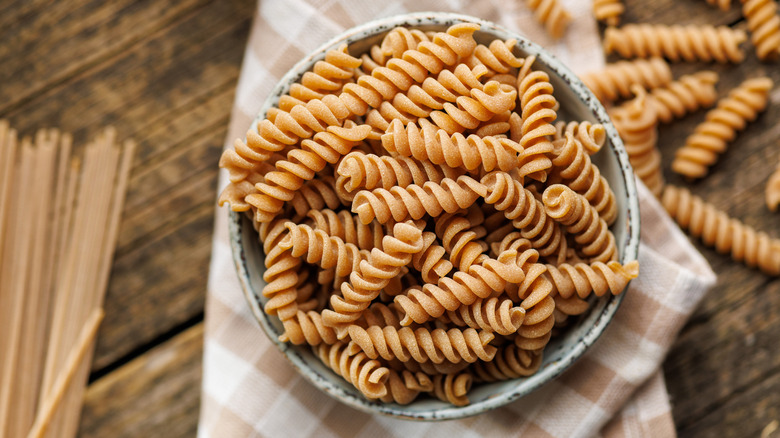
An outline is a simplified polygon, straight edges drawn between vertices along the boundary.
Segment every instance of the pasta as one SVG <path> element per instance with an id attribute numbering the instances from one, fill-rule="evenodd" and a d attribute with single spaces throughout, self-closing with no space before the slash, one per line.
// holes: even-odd
<path id="1" fill-rule="evenodd" d="M 405 188 L 395 186 L 389 190 L 377 189 L 370 191 L 365 190 L 358 192 L 353 201 L 352 211 L 358 215 L 365 225 L 375 219 L 381 223 L 386 223 L 391 220 L 400 221 L 410 218 L 417 220 L 426 215 L 436 217 L 444 212 L 452 213 L 461 209 L 470 207 L 484 192 L 484 186 L 472 178 L 464 175 L 455 180 L 445 178 L 439 183 L 427 182 L 422 186 L 410 185 Z"/>
<path id="2" fill-rule="evenodd" d="M 518 166 L 518 152 L 523 152 L 522 146 L 509 139 L 497 137 L 482 137 L 472 134 L 467 137 L 459 133 L 449 135 L 444 129 L 438 129 L 425 119 L 421 119 L 419 128 L 416 123 L 409 123 L 405 128 L 399 120 L 394 120 L 387 133 L 382 136 L 383 147 L 389 152 L 421 160 L 426 160 L 437 165 L 445 165 L 452 168 L 463 167 L 468 170 L 474 170 L 480 168 L 490 171 L 495 169 L 510 170 Z"/>
<path id="3" fill-rule="evenodd" d="M 684 60 L 688 62 L 701 61 L 707 62 L 714 61 L 721 63 L 731 62 L 738 63 L 743 60 L 744 54 L 739 45 L 745 41 L 746 37 L 745 32 L 724 26 L 716 27 L 707 25 L 701 26 L 675 26 L 640 24 L 630 24 L 619 28 L 608 28 L 605 33 L 604 40 L 604 48 L 607 55 L 615 52 L 626 58 L 637 57 L 644 58 L 656 56 L 662 56 L 675 62 Z"/>
<path id="4" fill-rule="evenodd" d="M 682 76 L 679 80 L 671 83 L 666 86 L 652 89 L 646 98 L 648 106 L 655 109 L 658 121 L 664 123 L 669 123 L 676 118 L 680 118 L 701 108 L 712 106 L 717 99 L 717 92 L 714 85 L 719 81 L 717 73 L 710 71 L 701 71 L 694 74 Z"/>
<path id="5" fill-rule="evenodd" d="M 704 122 L 697 126 L 693 134 L 687 138 L 684 146 L 678 150 L 672 163 L 672 170 L 691 179 L 700 178 L 707 174 L 708 167 L 715 163 L 719 155 L 725 151 L 728 143 L 736 137 L 736 133 L 744 129 L 749 121 L 753 121 L 766 107 L 773 84 L 772 80 L 766 77 L 760 77 L 747 80 L 734 89 L 724 98 L 719 101 L 716 107 L 708 112 Z"/>
<path id="6" fill-rule="evenodd" d="M 574 220 L 570 234 L 546 212 L 543 191 L 556 183 L 569 184 L 590 213 L 615 221 L 615 195 L 590 159 L 607 141 L 604 126 L 584 121 L 556 122 L 559 106 L 548 74 L 533 68 L 535 56 L 519 57 L 517 40 L 474 41 L 477 25 L 464 23 L 438 33 L 398 27 L 389 31 L 379 43 L 356 55 L 344 45 L 325 54 L 246 136 L 222 156 L 221 165 L 229 171 L 230 182 L 219 200 L 250 216 L 265 255 L 264 310 L 282 325 L 281 342 L 311 347 L 316 356 L 370 400 L 407 404 L 422 396 L 435 397 L 458 406 L 467 404 L 471 383 L 527 376 L 538 370 L 555 325 L 587 310 L 589 304 L 579 295 L 618 293 L 635 274 L 636 264 L 581 264 L 606 257 L 616 248 L 600 248 L 582 235 L 603 239 L 603 221 L 577 229 L 586 219 Z"/>
<path id="7" fill-rule="evenodd" d="M 660 196 L 664 184 L 664 180 L 661 165 L 661 154 L 657 147 L 658 134 L 657 129 L 657 111 L 648 110 L 649 100 L 644 89 L 636 87 L 637 97 L 625 105 L 611 111 L 610 115 L 622 139 L 631 164 L 635 173 L 645 184 L 655 196 Z"/>
<path id="8" fill-rule="evenodd" d="M 609 26 L 616 26 L 620 24 L 620 18 L 626 8 L 621 0 L 593 0 L 593 11 L 596 19 L 605 23 Z"/>
<path id="9" fill-rule="evenodd" d="M 719 210 L 688 191 L 668 184 L 664 190 L 661 200 L 664 207 L 674 220 L 694 237 L 700 238 L 705 245 L 715 248 L 719 253 L 730 254 L 735 261 L 743 263 L 750 267 L 756 267 L 766 274 L 773 275 L 780 275 L 780 240 L 771 238 L 764 232 L 760 232 Z"/>
<path id="10" fill-rule="evenodd" d="M 742 9 L 743 15 L 746 19 L 748 28 L 751 33 L 751 41 L 755 47 L 758 58 L 765 61 L 777 60 L 780 55 L 780 15 L 778 15 L 778 7 L 776 2 L 772 0 L 742 0 Z"/>
<path id="11" fill-rule="evenodd" d="M 544 192 L 543 199 L 545 209 L 548 215 L 565 226 L 568 233 L 572 234 L 574 239 L 580 246 L 582 254 L 593 261 L 605 262 L 615 260 L 617 256 L 617 251 L 614 236 L 608 229 L 606 222 L 599 216 L 597 211 L 591 206 L 585 198 L 564 185 L 557 184 L 549 186 Z"/>
<path id="12" fill-rule="evenodd" d="M 765 195 L 767 207 L 772 211 L 776 211 L 778 206 L 780 203 L 780 164 L 770 176 L 765 189 Z"/>
<path id="13" fill-rule="evenodd" d="M 559 4 L 558 0 L 526 0 L 527 6 L 535 12 L 535 17 L 540 23 L 544 25 L 547 32 L 554 38 L 561 38 L 571 20 L 570 14 Z"/>
<path id="14" fill-rule="evenodd" d="M 639 59 L 628 61 L 620 61 L 608 65 L 600 71 L 588 73 L 582 76 L 582 80 L 601 102 L 607 104 L 622 98 L 629 98 L 633 96 L 631 89 L 633 85 L 637 84 L 647 89 L 653 89 L 667 85 L 672 82 L 672 73 L 669 65 L 663 58 L 653 57 L 649 59 Z"/>

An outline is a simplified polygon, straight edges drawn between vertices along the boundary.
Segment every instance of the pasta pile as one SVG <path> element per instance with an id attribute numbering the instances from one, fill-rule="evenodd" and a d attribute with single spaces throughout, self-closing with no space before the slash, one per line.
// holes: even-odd
<path id="1" fill-rule="evenodd" d="M 550 337 L 572 317 L 586 312 L 590 296 L 618 295 L 638 273 L 638 262 L 619 263 L 617 243 L 609 227 L 618 218 L 615 195 L 591 158 L 605 143 L 605 128 L 595 123 L 557 121 L 559 105 L 546 72 L 534 69 L 534 57 L 518 58 L 514 53 L 515 40 L 478 44 L 472 35 L 480 26 L 463 22 L 437 34 L 404 28 L 394 29 L 366 53 L 352 56 L 345 45 L 330 52 L 289 91 L 246 138 L 224 153 L 220 164 L 229 171 L 231 182 L 220 197 L 235 210 L 250 213 L 265 251 L 265 311 L 279 319 L 284 329 L 281 341 L 310 345 L 316 356 L 369 399 L 406 404 L 425 393 L 458 406 L 469 403 L 468 392 L 473 383 L 519 378 L 537 372 Z"/>

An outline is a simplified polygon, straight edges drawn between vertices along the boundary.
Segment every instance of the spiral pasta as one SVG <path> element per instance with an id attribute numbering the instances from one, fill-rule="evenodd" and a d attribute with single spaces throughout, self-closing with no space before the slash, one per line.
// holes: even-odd
<path id="1" fill-rule="evenodd" d="M 625 10 L 625 6 L 621 0 L 593 0 L 593 11 L 597 20 L 605 23 L 609 26 L 619 26 L 621 16 Z"/>
<path id="2" fill-rule="evenodd" d="M 467 137 L 460 133 L 448 134 L 445 130 L 437 128 L 425 119 L 420 119 L 420 126 L 414 123 L 409 123 L 405 128 L 399 120 L 394 120 L 387 132 L 382 137 L 382 145 L 389 152 L 423 161 L 429 161 L 436 165 L 445 165 L 451 168 L 462 167 L 469 171 L 481 168 L 490 171 L 495 169 L 510 170 L 518 166 L 518 152 L 522 152 L 521 146 L 509 139 L 498 137 L 482 137 L 472 134 Z"/>
<path id="3" fill-rule="evenodd" d="M 652 89 L 647 97 L 647 104 L 655 110 L 659 122 L 669 123 L 675 118 L 680 118 L 699 109 L 713 105 L 717 99 L 717 92 L 714 85 L 719 81 L 717 73 L 710 71 L 701 71 L 694 74 L 682 76 L 679 80 L 671 83 L 666 86 Z"/>
<path id="4" fill-rule="evenodd" d="M 481 89 L 472 89 L 469 96 L 461 96 L 456 99 L 455 104 L 448 102 L 443 104 L 443 109 L 430 112 L 428 116 L 435 125 L 451 134 L 477 128 L 481 122 L 489 121 L 494 115 L 514 109 L 517 92 L 512 86 L 503 86 L 496 81 L 489 81 Z"/>
<path id="5" fill-rule="evenodd" d="M 661 200 L 664 207 L 671 216 L 683 229 L 688 231 L 693 237 L 700 238 L 705 245 L 713 247 L 720 253 L 729 253 L 734 260 L 745 264 L 750 267 L 756 267 L 766 274 L 773 275 L 780 275 L 780 240 L 771 238 L 764 232 L 760 232 L 721 211 L 688 191 L 668 184 L 664 190 Z"/>
<path id="6" fill-rule="evenodd" d="M 261 294 L 268 299 L 264 307 L 264 311 L 269 314 L 278 316 L 283 321 L 294 317 L 297 312 L 297 286 L 299 278 L 298 273 L 301 263 L 300 258 L 292 256 L 291 250 L 282 248 L 278 246 L 269 247 L 270 251 L 266 252 L 264 261 L 266 268 L 262 278 L 266 283 Z M 279 224 L 271 230 L 277 237 L 283 235 L 278 228 Z M 280 240 L 284 240 L 283 236 Z"/>
<path id="7" fill-rule="evenodd" d="M 585 74 L 581 78 L 584 83 L 596 96 L 603 103 L 610 103 L 622 98 L 628 98 L 632 97 L 631 85 L 637 84 L 647 89 L 652 89 L 667 85 L 672 82 L 672 73 L 669 65 L 663 58 L 653 57 L 649 59 L 639 59 L 628 61 L 620 61 L 610 64 L 600 71 Z"/>
<path id="8" fill-rule="evenodd" d="M 515 306 L 511 300 L 507 299 L 500 299 L 496 297 L 492 297 L 487 299 L 478 299 L 473 303 L 469 305 L 462 305 L 453 311 L 448 311 L 443 314 L 443 322 L 449 322 L 461 327 L 468 327 L 491 331 L 503 335 L 510 335 L 516 332 L 522 324 L 526 313 L 525 309 L 519 306 Z"/>
<path id="9" fill-rule="evenodd" d="M 751 34 L 751 40 L 756 49 L 756 53 L 759 59 L 766 61 L 779 59 L 780 55 L 780 15 L 778 15 L 778 7 L 776 2 L 772 0 L 742 0 L 742 9 L 743 15 L 746 19 L 748 28 Z"/>
<path id="10" fill-rule="evenodd" d="M 414 268 L 421 273 L 423 281 L 427 283 L 434 283 L 449 273 L 453 267 L 453 262 L 444 258 L 448 251 L 441 245 L 436 244 L 437 236 L 431 232 L 423 232 L 422 238 L 423 240 L 423 249 L 413 256 L 411 263 Z"/>
<path id="11" fill-rule="evenodd" d="M 292 221 L 297 221 L 306 216 L 309 211 L 327 209 L 336 209 L 343 205 L 343 204 L 336 190 L 336 183 L 333 176 L 325 176 L 320 178 L 316 178 L 303 184 L 299 190 L 294 193 L 292 198 L 289 202 L 295 213 Z"/>
<path id="12" fill-rule="evenodd" d="M 389 369 L 376 360 L 369 359 L 365 353 L 359 352 L 351 355 L 347 350 L 347 343 L 339 342 L 331 345 L 321 344 L 314 349 L 317 355 L 323 363 L 358 389 L 366 397 L 370 399 L 378 399 L 387 395 L 387 389 L 385 385 L 390 373 Z"/>
<path id="13" fill-rule="evenodd" d="M 289 342 L 295 345 L 307 344 L 312 346 L 316 346 L 323 343 L 330 345 L 336 343 L 338 339 L 336 333 L 332 328 L 325 325 L 319 312 L 311 310 L 305 312 L 299 309 L 294 317 L 283 321 L 284 333 L 278 338 L 282 342 Z"/>
<path id="14" fill-rule="evenodd" d="M 434 390 L 434 384 L 430 377 L 422 372 L 413 372 L 406 370 L 399 372 L 391 369 L 385 385 L 387 389 L 387 394 L 380 400 L 386 403 L 392 402 L 404 405 L 408 404 L 415 400 L 421 392 L 428 392 Z"/>
<path id="15" fill-rule="evenodd" d="M 767 207 L 772 211 L 776 211 L 778 206 L 780 203 L 780 164 L 771 175 L 767 183 L 765 190 L 765 195 Z"/>
<path id="16" fill-rule="evenodd" d="M 622 139 L 631 164 L 635 173 L 645 184 L 655 196 L 660 196 L 664 181 L 661 165 L 661 154 L 657 147 L 658 134 L 657 129 L 657 112 L 648 108 L 649 102 L 645 90 L 640 87 L 636 87 L 637 97 L 623 106 L 610 111 L 610 115 Z"/>
<path id="17" fill-rule="evenodd" d="M 454 311 L 462 305 L 471 305 L 478 299 L 484 299 L 489 297 L 495 292 L 503 291 L 509 283 L 521 283 L 525 278 L 525 273 L 522 269 L 518 269 L 518 259 L 526 259 L 533 256 L 536 252 L 519 254 L 515 251 L 511 250 L 503 253 L 496 259 L 487 258 L 479 264 L 470 266 L 468 272 L 462 271 L 456 271 L 451 277 L 442 277 L 437 284 L 426 284 L 421 287 L 414 287 L 395 297 L 394 302 L 404 311 L 405 315 L 401 322 L 405 327 L 413 322 L 422 323 L 441 316 L 446 311 Z"/>
<path id="18" fill-rule="evenodd" d="M 463 211 L 443 215 L 436 221 L 435 230 L 436 234 L 441 240 L 443 248 L 448 256 L 450 261 L 462 271 L 467 271 L 470 266 L 476 263 L 480 263 L 488 257 L 483 254 L 487 249 L 486 245 L 476 241 L 487 233 L 483 228 L 479 227 L 479 224 L 467 217 L 468 211 Z"/>
<path id="19" fill-rule="evenodd" d="M 773 84 L 772 80 L 766 77 L 759 77 L 746 80 L 718 102 L 717 106 L 708 112 L 703 123 L 697 126 L 693 134 L 687 138 L 684 146 L 678 150 L 672 163 L 672 170 L 689 178 L 701 178 L 707 174 L 708 167 L 715 163 L 719 155 L 725 151 L 728 143 L 736 137 L 737 132 L 743 130 L 749 121 L 753 121 L 766 107 Z"/>
<path id="20" fill-rule="evenodd" d="M 312 229 L 309 225 L 299 225 L 288 222 L 286 226 L 288 230 L 287 236 L 278 243 L 279 247 L 283 249 L 290 249 L 292 257 L 301 257 L 306 256 L 306 263 L 317 264 L 325 269 L 335 268 L 335 276 L 344 277 L 357 270 L 361 261 L 367 259 L 368 251 L 359 249 L 356 245 L 344 242 L 341 238 L 330 235 L 324 231 Z"/>
<path id="21" fill-rule="evenodd" d="M 603 125 L 599 124 L 593 124 L 589 121 L 575 122 L 567 122 L 560 121 L 555 124 L 556 132 L 553 138 L 555 140 L 565 140 L 567 133 L 578 140 L 588 155 L 592 155 L 598 152 L 603 146 L 606 140 L 606 131 Z"/>
<path id="22" fill-rule="evenodd" d="M 364 224 L 356 217 L 344 210 L 337 212 L 327 209 L 321 210 L 311 210 L 307 213 L 307 217 L 311 222 L 310 226 L 315 229 L 325 231 L 328 235 L 340 238 L 346 243 L 355 244 L 360 250 L 370 250 L 374 248 L 382 248 L 382 239 L 386 233 L 382 225 L 376 222 L 372 222 L 368 224 Z"/>
<path id="23" fill-rule="evenodd" d="M 342 44 L 339 48 L 327 51 L 324 60 L 317 61 L 314 65 L 312 71 L 308 71 L 303 74 L 300 83 L 295 83 L 290 86 L 289 96 L 283 96 L 279 102 L 279 109 L 288 110 L 296 105 L 303 104 L 314 99 L 321 99 L 327 94 L 335 94 L 341 91 L 343 85 L 354 77 L 354 70 L 361 65 L 361 59 L 349 55 L 346 44 Z"/>
<path id="24" fill-rule="evenodd" d="M 357 193 L 353 201 L 352 211 L 358 215 L 363 223 L 369 223 L 375 219 L 381 223 L 386 223 L 391 220 L 400 221 L 410 218 L 417 220 L 427 214 L 435 218 L 445 212 L 451 213 L 470 206 L 484 193 L 484 186 L 469 176 L 464 175 L 455 180 L 445 178 L 439 183 L 427 182 L 421 186 L 415 185 L 410 185 L 404 188 L 395 186 L 389 190 L 377 189 L 370 191 L 364 190 Z"/>
<path id="25" fill-rule="evenodd" d="M 602 262 L 569 264 L 565 263 L 557 266 L 547 265 L 546 277 L 551 281 L 556 291 L 564 300 L 576 295 L 583 300 L 593 294 L 600 297 L 608 292 L 614 295 L 620 294 L 625 288 L 630 280 L 637 277 L 639 267 L 637 261 L 632 261 L 623 266 L 616 261 L 611 261 L 606 264 Z"/>
<path id="26" fill-rule="evenodd" d="M 462 361 L 472 363 L 478 360 L 491 360 L 497 350 L 488 343 L 493 340 L 494 335 L 486 331 L 478 331 L 472 328 L 464 329 L 452 328 L 448 330 L 438 329 L 431 330 L 424 327 L 413 328 L 405 327 L 398 329 L 388 326 L 383 327 L 373 326 L 363 328 L 356 325 L 349 325 L 348 331 L 351 342 L 347 351 L 352 352 L 362 351 L 371 359 L 381 358 L 388 360 L 396 358 L 404 362 L 408 361 L 440 363 L 446 362 L 457 363 Z"/>
<path id="27" fill-rule="evenodd" d="M 476 46 L 474 52 L 469 57 L 464 60 L 465 64 L 473 68 L 479 66 L 483 66 L 490 76 L 510 73 L 515 69 L 523 66 L 523 59 L 515 56 L 512 50 L 518 42 L 514 39 L 510 39 L 505 41 L 498 40 L 494 40 L 487 46 L 480 44 Z"/>
<path id="28" fill-rule="evenodd" d="M 571 20 L 571 16 L 560 4 L 557 0 L 525 0 L 528 7 L 534 11 L 534 15 L 538 22 L 544 25 L 547 32 L 554 38 L 561 38 Z"/>
<path id="29" fill-rule="evenodd" d="M 593 261 L 607 262 L 617 259 L 617 249 L 614 236 L 605 222 L 583 196 L 578 194 L 568 187 L 560 184 L 556 184 L 548 187 L 543 194 L 543 202 L 548 215 L 566 227 L 566 231 L 572 235 L 574 239 L 580 246 L 580 252 Z"/>
<path id="30" fill-rule="evenodd" d="M 549 162 L 539 162 L 538 157 L 542 154 L 550 154 L 553 150 L 553 146 L 547 137 L 555 134 L 555 129 L 552 124 L 558 115 L 554 109 L 557 105 L 557 101 L 553 95 L 553 88 L 546 73 L 539 71 L 531 71 L 518 81 L 518 93 L 520 101 L 522 123 L 520 129 L 520 138 L 518 142 L 522 149 L 520 160 L 521 174 L 542 182 L 546 181 L 547 171 L 549 167 Z"/>
<path id="31" fill-rule="evenodd" d="M 434 386 L 433 393 L 440 400 L 451 403 L 455 406 L 464 406 L 470 403 L 467 395 L 472 385 L 473 380 L 473 376 L 467 372 L 461 373 L 441 374 L 434 376 L 433 382 Z"/>
<path id="32" fill-rule="evenodd" d="M 518 348 L 513 342 L 499 347 L 493 361 L 487 362 L 478 362 L 472 369 L 475 380 L 479 382 L 491 382 L 507 380 L 522 377 L 532 376 L 540 368 L 543 358 L 542 354 Z"/>
<path id="33" fill-rule="evenodd" d="M 740 30 L 735 30 L 725 26 L 716 27 L 708 25 L 698 26 L 676 26 L 641 24 L 630 24 L 619 28 L 608 28 L 605 33 L 604 40 L 604 48 L 607 55 L 615 52 L 626 58 L 637 57 L 643 58 L 655 56 L 662 56 L 674 62 L 683 60 L 689 62 L 702 61 L 706 62 L 715 61 L 722 63 L 730 62 L 739 63 L 744 59 L 744 53 L 739 47 L 746 39 L 746 34 Z"/>
<path id="34" fill-rule="evenodd" d="M 485 202 L 492 205 L 498 210 L 502 212 L 507 219 L 511 220 L 514 227 L 520 230 L 521 235 L 531 241 L 534 247 L 544 257 L 550 256 L 562 260 L 565 255 L 567 246 L 566 239 L 560 227 L 545 214 L 544 206 L 528 189 L 524 188 L 520 182 L 514 179 L 508 174 L 501 172 L 494 172 L 485 176 L 481 182 L 486 188 Z"/>
<path id="35" fill-rule="evenodd" d="M 388 60 L 394 58 L 401 58 L 403 54 L 406 50 L 415 50 L 420 42 L 424 41 L 429 42 L 430 40 L 425 33 L 417 29 L 408 29 L 404 27 L 396 27 L 389 31 L 383 38 L 380 44 L 372 46 L 369 51 L 361 56 L 362 64 L 362 69 L 369 74 L 377 67 L 385 66 Z"/>

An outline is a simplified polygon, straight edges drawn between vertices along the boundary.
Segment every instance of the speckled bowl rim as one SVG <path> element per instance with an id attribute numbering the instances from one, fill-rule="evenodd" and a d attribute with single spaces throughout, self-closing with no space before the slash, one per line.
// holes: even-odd
<path id="1" fill-rule="evenodd" d="M 281 342 L 276 338 L 280 333 L 269 320 L 261 305 L 262 294 L 252 287 L 243 241 L 242 228 L 252 224 L 243 215 L 229 210 L 229 232 L 233 257 L 242 288 L 253 313 L 265 333 L 303 377 L 321 390 L 350 406 L 369 413 L 378 413 L 399 418 L 418 420 L 442 420 L 464 418 L 491 410 L 527 395 L 560 375 L 581 357 L 598 339 L 613 318 L 625 295 L 605 297 L 608 302 L 590 329 L 560 360 L 547 364 L 532 376 L 514 380 L 518 382 L 512 389 L 463 407 L 450 406 L 421 412 L 408 409 L 406 406 L 368 401 L 359 395 L 348 392 L 332 381 L 333 377 L 321 375 L 309 365 L 296 346 Z M 438 12 L 420 12 L 381 18 L 348 30 L 329 41 L 300 61 L 281 79 L 265 102 L 252 126 L 262 119 L 269 108 L 277 103 L 279 97 L 318 59 L 322 59 L 327 50 L 387 31 L 397 26 L 414 26 L 429 25 L 448 26 L 462 22 L 478 23 L 485 30 L 502 39 L 516 38 L 520 50 L 537 54 L 537 61 L 569 84 L 573 91 L 605 128 L 610 146 L 608 151 L 615 155 L 626 192 L 626 238 L 617 245 L 622 250 L 620 259 L 622 263 L 637 259 L 640 227 L 638 198 L 632 169 L 621 140 L 604 107 L 580 79 L 556 58 L 538 45 L 517 34 L 486 20 L 461 14 Z M 265 270 L 260 266 L 255 269 Z"/>

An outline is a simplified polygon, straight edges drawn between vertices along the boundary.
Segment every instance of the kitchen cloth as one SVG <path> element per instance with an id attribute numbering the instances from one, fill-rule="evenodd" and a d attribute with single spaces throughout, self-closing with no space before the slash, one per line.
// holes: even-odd
<path id="1" fill-rule="evenodd" d="M 640 276 L 632 281 L 618 313 L 596 344 L 563 375 L 526 397 L 497 409 L 467 419 L 436 422 L 416 422 L 365 413 L 337 401 L 301 378 L 263 332 L 247 305 L 236 273 L 229 244 L 226 207 L 217 209 L 206 307 L 203 374 L 199 437 L 495 437 L 511 436 L 538 437 L 670 437 L 676 435 L 661 365 L 666 353 L 695 307 L 715 281 L 714 272 L 642 183 L 638 183 L 641 212 Z M 603 67 L 604 58 L 590 1 L 558 0 L 574 17 L 564 37 L 557 41 L 549 37 L 523 1 L 403 0 L 260 0 L 247 45 L 225 147 L 243 136 L 276 82 L 296 62 L 342 31 L 376 18 L 417 11 L 450 11 L 476 16 L 514 30 L 547 48 L 578 74 Z M 220 173 L 219 192 L 227 185 L 226 171 Z"/>

